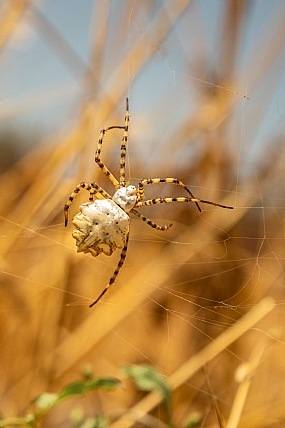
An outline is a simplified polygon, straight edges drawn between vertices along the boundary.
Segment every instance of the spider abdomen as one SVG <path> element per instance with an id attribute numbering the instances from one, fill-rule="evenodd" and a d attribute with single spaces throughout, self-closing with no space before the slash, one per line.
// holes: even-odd
<path id="1" fill-rule="evenodd" d="M 72 234 L 73 238 L 76 240 L 77 252 L 91 253 L 95 257 L 103 252 L 106 255 L 111 255 L 117 248 L 122 249 L 126 242 L 126 237 L 129 232 L 130 224 L 130 219 L 127 213 L 121 208 L 111 199 L 106 199 L 102 200 L 96 200 L 93 202 L 87 202 L 80 206 L 80 212 L 73 219 L 73 223 L 75 227 Z"/>

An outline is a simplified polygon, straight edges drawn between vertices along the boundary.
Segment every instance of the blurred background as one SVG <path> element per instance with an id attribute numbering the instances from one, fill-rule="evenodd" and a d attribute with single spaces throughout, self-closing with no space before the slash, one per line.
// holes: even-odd
<path id="1" fill-rule="evenodd" d="M 173 388 L 174 422 L 180 428 L 190 412 L 199 412 L 202 416 L 199 427 L 221 427 L 213 401 L 226 421 L 230 416 L 238 389 L 234 371 L 261 348 L 265 350 L 257 365 L 241 412 L 240 427 L 283 427 L 285 419 L 284 281 L 284 218 L 285 14 L 285 2 L 212 0 L 154 1 L 133 0 L 55 1 L 8 0 L 2 4 L 0 39 L 2 48 L 1 77 L 1 387 L 2 417 L 21 416 L 28 412 L 31 400 L 41 392 L 58 392 L 64 385 L 79 378 L 83 366 L 90 363 L 95 377 L 108 376 L 122 377 L 119 368 L 123 365 L 151 364 L 167 378 L 171 378 L 184 364 L 206 346 L 218 343 L 219 337 L 258 306 L 261 300 L 271 295 L 277 301 L 274 310 L 255 325 L 246 328 L 239 338 L 206 362 L 207 377 L 202 368 Z M 145 207 L 139 211 L 159 224 L 174 223 L 170 230 L 163 232 L 152 229 L 136 217 L 132 217 L 130 240 L 126 262 L 112 288 L 94 308 L 88 307 L 106 286 L 119 260 L 119 252 L 109 257 L 77 254 L 71 223 L 64 229 L 63 206 L 76 184 L 95 181 L 110 193 L 115 193 L 112 184 L 93 162 L 100 129 L 124 123 L 126 96 L 131 104 L 126 177 L 133 185 L 148 177 L 176 177 L 186 183 L 196 197 L 234 206 L 234 211 L 201 204 L 202 213 L 192 204 L 170 204 Z M 88 415 L 109 414 L 115 409 L 121 416 L 145 395 L 128 384 L 125 390 L 94 395 L 56 408 L 42 423 L 47 427 L 69 427 L 71 408 L 78 406 Z M 119 171 L 120 130 L 112 130 L 106 136 L 102 151 L 102 160 L 117 178 Z M 179 186 L 160 184 L 145 187 L 146 197 L 187 196 Z M 79 211 L 78 206 L 89 198 L 83 190 L 70 208 L 70 220 Z M 165 420 L 160 408 L 153 407 L 152 414 L 159 425 Z M 134 421 L 134 426 L 147 426 Z"/>

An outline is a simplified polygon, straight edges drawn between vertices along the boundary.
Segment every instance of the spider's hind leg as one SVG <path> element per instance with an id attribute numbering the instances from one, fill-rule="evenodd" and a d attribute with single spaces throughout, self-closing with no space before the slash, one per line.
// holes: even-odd
<path id="1" fill-rule="evenodd" d="M 129 234 L 126 235 L 126 240 L 125 245 L 122 250 L 119 262 L 116 269 L 113 274 L 109 281 L 108 285 L 105 288 L 95 301 L 89 306 L 90 308 L 94 306 L 104 295 L 115 281 L 120 270 L 124 263 L 126 256 L 128 245 L 129 238 Z"/>

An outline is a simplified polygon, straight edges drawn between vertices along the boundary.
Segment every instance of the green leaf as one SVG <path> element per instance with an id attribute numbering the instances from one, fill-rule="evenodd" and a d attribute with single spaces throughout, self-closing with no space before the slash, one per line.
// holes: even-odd
<path id="1" fill-rule="evenodd" d="M 126 366 L 122 368 L 122 371 L 125 375 L 133 380 L 138 388 L 139 389 L 145 391 L 158 391 L 162 394 L 163 398 L 163 402 L 167 411 L 168 421 L 171 422 L 171 391 L 164 377 L 156 371 L 152 366 L 146 365 L 140 366 Z"/>
<path id="2" fill-rule="evenodd" d="M 81 395 L 89 391 L 95 390 L 101 388 L 110 390 L 116 388 L 123 387 L 122 383 L 118 379 L 106 377 L 107 378 L 101 378 L 94 380 L 80 381 L 72 383 L 68 385 L 60 392 L 58 396 L 59 400 L 63 400 L 76 395 Z"/>
<path id="3" fill-rule="evenodd" d="M 45 393 L 36 398 L 33 402 L 40 410 L 35 414 L 36 421 L 40 418 L 49 410 L 53 407 L 57 405 L 64 400 L 73 397 L 77 395 L 82 395 L 87 392 L 101 388 L 110 390 L 116 388 L 124 386 L 119 380 L 114 378 L 107 377 L 105 378 L 99 378 L 95 380 L 80 381 L 72 383 L 68 385 L 58 394 Z"/>

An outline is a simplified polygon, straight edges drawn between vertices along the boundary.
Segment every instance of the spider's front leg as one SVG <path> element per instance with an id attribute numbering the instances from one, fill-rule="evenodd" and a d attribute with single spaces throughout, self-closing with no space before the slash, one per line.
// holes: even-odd
<path id="1" fill-rule="evenodd" d="M 201 209 L 198 203 L 194 201 L 195 198 L 191 191 L 189 190 L 185 184 L 176 178 L 152 178 L 148 179 L 145 179 L 140 182 L 138 186 L 139 201 L 140 200 L 144 200 L 144 186 L 151 184 L 166 183 L 174 184 L 179 186 L 186 190 L 186 191 L 191 197 L 195 203 L 199 211 L 201 212 Z"/>
<path id="2" fill-rule="evenodd" d="M 126 104 L 125 121 L 124 132 L 121 144 L 120 157 L 120 187 L 125 187 L 126 183 L 125 176 L 125 169 L 126 149 L 128 137 L 129 123 L 129 102 L 127 97 L 126 99 Z"/>
<path id="3" fill-rule="evenodd" d="M 89 192 L 89 201 L 93 203 L 95 194 L 97 199 L 111 199 L 111 196 L 101 188 L 98 184 L 94 182 L 90 184 L 89 184 L 85 182 L 80 182 L 82 183 L 78 184 L 69 197 L 67 201 L 64 206 L 65 227 L 67 226 L 68 222 L 68 211 L 70 206 L 82 188 Z"/>
<path id="4" fill-rule="evenodd" d="M 120 129 L 125 127 L 117 126 L 113 126 L 108 128 L 101 130 L 95 154 L 95 161 L 100 168 L 101 168 L 103 172 L 109 179 L 112 182 L 116 189 L 120 188 L 119 187 L 119 184 L 117 180 L 114 176 L 100 159 L 101 154 L 101 150 L 103 142 L 103 139 L 106 132 L 112 129 L 118 128 Z"/>
<path id="5" fill-rule="evenodd" d="M 126 148 L 128 136 L 129 120 L 129 102 L 127 97 L 126 99 L 126 105 L 125 122 L 125 126 L 111 126 L 102 130 L 101 130 L 95 154 L 95 161 L 109 179 L 113 184 L 117 190 L 120 188 L 125 187 L 126 183 L 125 182 L 125 166 Z M 113 129 L 124 129 L 124 132 L 121 144 L 120 159 L 120 177 L 119 182 L 115 177 L 105 165 L 101 160 L 101 149 L 103 144 L 103 140 L 106 133 Z"/>
<path id="6" fill-rule="evenodd" d="M 164 203 L 181 202 L 192 202 L 196 204 L 199 203 L 209 204 L 210 205 L 228 209 L 233 209 L 233 207 L 220 204 L 210 201 L 194 198 L 183 197 L 179 197 L 171 198 L 173 197 L 168 197 L 166 198 L 157 198 L 148 200 L 144 200 L 137 202 L 136 207 L 148 206 L 158 204 Z"/>
<path id="7" fill-rule="evenodd" d="M 170 223 L 163 226 L 160 226 L 155 223 L 149 219 L 144 216 L 136 210 L 134 209 L 133 208 L 130 212 L 134 214 L 138 217 L 143 221 L 144 221 L 150 226 L 158 230 L 163 231 L 168 230 L 174 224 Z"/>

